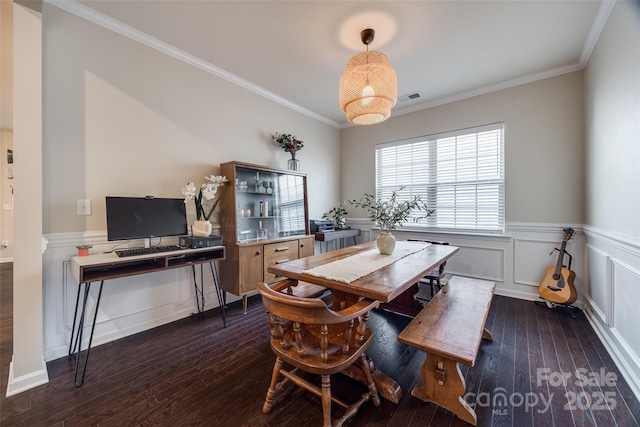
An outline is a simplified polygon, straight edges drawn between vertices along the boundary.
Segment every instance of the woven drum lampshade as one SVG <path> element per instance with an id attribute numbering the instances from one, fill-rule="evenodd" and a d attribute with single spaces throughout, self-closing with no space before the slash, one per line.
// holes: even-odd
<path id="1" fill-rule="evenodd" d="M 345 73 L 341 76 L 339 91 L 339 100 L 341 108 L 345 113 L 348 121 L 358 125 L 368 125 L 382 122 L 390 117 L 392 107 L 396 104 L 397 96 L 397 80 L 396 73 L 390 65 L 387 56 L 380 52 L 374 51 L 366 51 L 351 58 L 347 65 Z M 368 44 L 373 39 L 372 35 L 366 40 L 363 34 L 363 43 Z"/>

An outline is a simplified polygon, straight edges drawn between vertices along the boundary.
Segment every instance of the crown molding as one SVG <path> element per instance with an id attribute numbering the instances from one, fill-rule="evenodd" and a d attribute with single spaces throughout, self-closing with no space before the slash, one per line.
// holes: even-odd
<path id="1" fill-rule="evenodd" d="M 200 59 L 156 38 L 96 11 L 74 0 L 43 0 L 45 2 L 121 35 L 204 71 L 250 91 L 299 113 L 338 129 L 343 129 L 355 126 L 347 122 L 340 123 L 312 111 L 214 65 Z M 601 4 L 599 11 L 589 32 L 579 59 L 576 63 L 520 77 L 510 80 L 441 98 L 398 110 L 392 110 L 392 116 L 399 116 L 502 90 L 584 69 L 603 30 L 617 0 L 604 0 Z"/>
<path id="2" fill-rule="evenodd" d="M 579 62 L 585 67 L 592 53 L 614 7 L 616 3 L 616 0 L 606 0 L 602 1 L 597 15 L 585 41 Z"/>
<path id="3" fill-rule="evenodd" d="M 510 80 L 464 92 L 447 97 L 437 99 L 421 104 L 406 108 L 396 111 L 392 110 L 392 116 L 398 116 L 415 112 L 420 111 L 439 106 L 502 90 L 566 74 L 576 71 L 582 70 L 585 66 L 581 63 L 574 63 L 574 64 L 520 77 Z M 343 126 L 343 128 L 353 126 L 349 122 L 348 126 Z"/>

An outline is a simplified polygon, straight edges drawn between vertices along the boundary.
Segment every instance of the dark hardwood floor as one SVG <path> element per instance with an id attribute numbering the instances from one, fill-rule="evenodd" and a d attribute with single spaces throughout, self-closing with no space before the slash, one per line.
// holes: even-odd
<path id="1" fill-rule="evenodd" d="M 261 411 L 275 357 L 269 348 L 266 318 L 258 297 L 251 298 L 248 313 L 244 316 L 238 303 L 229 304 L 228 327 L 224 329 L 218 309 L 208 311 L 203 318 L 188 318 L 93 348 L 84 386 L 76 388 L 73 383 L 74 359 L 61 358 L 47 363 L 50 383 L 8 398 L 5 394 L 12 351 L 12 281 L 11 264 L 1 264 L 0 346 L 0 426 L 143 426 L 156 425 L 179 426 L 320 426 L 322 418 L 320 400 L 297 387 L 267 415 Z M 527 301 L 495 296 L 487 323 L 494 337 L 492 342 L 483 341 L 475 367 L 461 369 L 466 378 L 467 401 L 475 406 L 479 426 L 639 426 L 640 405 L 581 312 L 575 321 L 561 309 L 552 310 Z M 409 322 L 408 318 L 378 310 L 371 317 L 369 324 L 375 335 L 375 343 L 367 352 L 376 365 L 399 383 L 405 393 L 398 405 L 384 400 L 378 408 L 367 402 L 348 426 L 469 426 L 448 411 L 412 397 L 409 390 L 421 381 L 418 373 L 426 355 L 397 342 L 397 333 Z M 362 386 L 339 374 L 333 380 L 334 392 L 346 398 L 361 395 Z M 570 377 L 565 386 L 560 379 L 563 374 Z"/>

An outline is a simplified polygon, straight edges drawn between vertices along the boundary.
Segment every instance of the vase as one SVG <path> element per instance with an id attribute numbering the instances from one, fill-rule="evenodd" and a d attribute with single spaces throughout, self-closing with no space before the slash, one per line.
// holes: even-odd
<path id="1" fill-rule="evenodd" d="M 347 222 L 346 218 L 342 217 L 344 218 L 339 218 L 336 222 L 337 228 L 342 229 L 347 229 Z"/>
<path id="2" fill-rule="evenodd" d="M 382 230 L 378 236 L 376 240 L 378 250 L 380 254 L 387 255 L 391 255 L 395 249 L 396 241 L 395 237 L 391 233 L 390 231 Z"/>
<path id="3" fill-rule="evenodd" d="M 300 169 L 300 161 L 295 158 L 295 154 L 292 153 L 292 158 L 287 161 L 287 169 L 290 170 L 295 171 L 299 171 Z"/>
<path id="4" fill-rule="evenodd" d="M 195 220 L 192 226 L 192 235 L 195 237 L 206 237 L 210 235 L 212 231 L 212 225 L 210 221 L 206 220 Z"/>

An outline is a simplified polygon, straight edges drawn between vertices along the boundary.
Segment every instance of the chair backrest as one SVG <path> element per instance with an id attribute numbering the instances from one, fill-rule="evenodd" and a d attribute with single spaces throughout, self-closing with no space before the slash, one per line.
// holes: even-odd
<path id="1" fill-rule="evenodd" d="M 318 350 L 322 360 L 326 361 L 332 351 L 329 343 L 340 341 L 338 349 L 345 355 L 352 353 L 352 349 L 360 347 L 365 339 L 371 332 L 365 328 L 370 310 L 378 306 L 380 302 L 363 299 L 351 306 L 341 311 L 335 311 L 328 307 L 322 299 L 300 297 L 281 292 L 295 282 L 288 278 L 275 284 L 271 287 L 265 283 L 259 283 L 257 287 L 262 297 L 263 306 L 267 312 L 267 320 L 271 329 L 272 344 L 277 346 L 286 351 L 294 348 L 301 358 L 314 353 L 304 338 L 305 332 L 309 327 L 320 329 L 319 340 L 312 340 L 313 344 Z"/>
<path id="2" fill-rule="evenodd" d="M 378 306 L 379 302 L 364 299 L 344 310 L 337 312 L 328 307 L 322 299 L 318 298 L 305 298 L 287 294 L 279 291 L 287 288 L 297 281 L 290 279 L 289 278 L 270 286 L 265 283 L 259 283 L 257 288 L 262 297 L 263 305 L 268 312 L 285 319 L 306 324 L 334 324 L 346 322 L 364 314 L 374 308 Z"/>
<path id="3" fill-rule="evenodd" d="M 449 245 L 449 242 L 439 241 L 434 241 L 418 239 L 408 239 L 408 241 L 415 241 L 428 243 L 438 245 Z M 446 265 L 446 261 L 441 264 L 440 265 L 438 271 L 439 275 L 442 276 L 444 275 L 444 270 Z"/>

